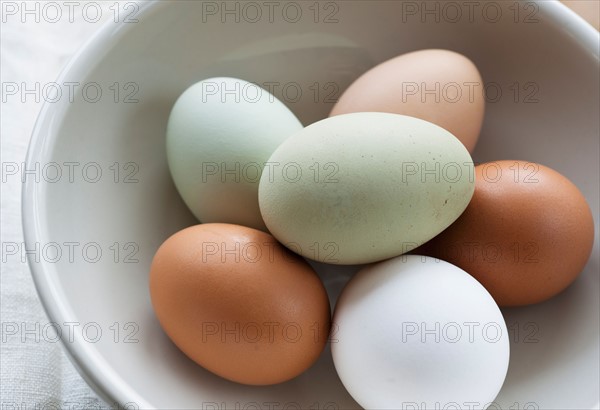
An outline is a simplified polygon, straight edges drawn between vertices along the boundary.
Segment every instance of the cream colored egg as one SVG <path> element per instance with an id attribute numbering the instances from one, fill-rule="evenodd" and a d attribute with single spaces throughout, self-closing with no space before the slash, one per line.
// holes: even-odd
<path id="1" fill-rule="evenodd" d="M 454 135 L 472 152 L 477 142 L 484 118 L 485 102 L 483 82 L 477 67 L 469 58 L 453 51 L 437 49 L 429 49 L 407 53 L 377 65 L 357 79 L 343 94 L 331 112 L 331 116 L 356 112 L 386 112 L 412 116 L 429 121 L 446 129 Z"/>

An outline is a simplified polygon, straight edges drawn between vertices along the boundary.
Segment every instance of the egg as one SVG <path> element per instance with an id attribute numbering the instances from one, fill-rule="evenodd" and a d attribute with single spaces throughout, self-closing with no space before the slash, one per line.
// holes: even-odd
<path id="1" fill-rule="evenodd" d="M 473 199 L 461 217 L 445 231 L 417 251 L 443 259 L 460 267 L 472 275 L 485 286 L 500 306 L 520 306 L 542 302 L 558 294 L 573 282 L 583 269 L 590 255 L 594 239 L 594 223 L 590 209 L 583 195 L 574 184 L 561 174 L 543 165 L 522 161 L 497 161 L 476 166 L 476 184 Z"/>
<path id="2" fill-rule="evenodd" d="M 258 202 L 258 185 L 265 162 L 280 143 L 290 135 L 303 128 L 301 123 L 285 105 L 265 90 L 254 84 L 234 78 L 219 77 L 207 79 L 190 86 L 177 100 L 170 115 L 167 127 L 166 144 L 168 165 L 176 187 L 184 201 L 195 216 L 203 223 L 217 222 L 238 224 L 264 230 L 266 229 L 261 217 Z"/>
<path id="3" fill-rule="evenodd" d="M 408 53 L 384 62 L 359 77 L 343 94 L 332 110 L 331 116 L 356 112 L 386 112 L 413 116 L 436 124 L 446 129 L 454 135 L 472 152 L 477 142 L 484 118 L 485 103 L 483 82 L 477 67 L 467 57 L 449 50 L 430 49 Z"/>
<path id="4" fill-rule="evenodd" d="M 431 123 L 411 117 L 385 113 L 355 113 L 328 118 L 313 124 L 293 135 L 280 145 L 269 159 L 270 168 L 263 173 L 259 187 L 259 205 L 264 220 L 270 232 L 287 247 L 305 257 L 332 264 L 363 264 L 385 259 L 402 254 L 430 239 L 450 225 L 466 208 L 474 189 L 473 164 L 469 154 L 462 144 L 449 132 Z"/>
<path id="5" fill-rule="evenodd" d="M 159 248 L 152 262 L 150 274 L 150 293 L 156 316 L 167 335 L 188 357 L 206 369 L 228 380 L 250 385 L 268 385 L 286 381 L 302 373 L 316 361 L 324 347 L 328 337 L 330 324 L 330 309 L 326 291 L 318 276 L 305 261 L 282 246 L 269 234 L 251 228 L 228 224 L 203 224 L 186 228 L 167 239 Z"/>
<path id="6" fill-rule="evenodd" d="M 335 308 L 331 347 L 335 367 L 342 382 L 354 399 L 365 409 L 427 409 L 458 408 L 483 409 L 493 401 L 501 388 L 507 373 L 510 352 L 507 328 L 501 312 L 488 292 L 472 277 L 461 269 L 446 262 L 415 255 L 405 255 L 365 267 L 354 276 L 343 290 Z"/>

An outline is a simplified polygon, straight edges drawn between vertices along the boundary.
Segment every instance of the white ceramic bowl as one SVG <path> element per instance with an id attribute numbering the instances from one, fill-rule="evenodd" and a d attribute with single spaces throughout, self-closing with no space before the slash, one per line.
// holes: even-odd
<path id="1" fill-rule="evenodd" d="M 514 2 L 475 2 L 475 13 L 470 17 L 464 4 L 462 18 L 441 2 L 428 1 L 429 8 L 440 7 L 440 23 L 434 15 L 420 15 L 423 2 L 365 1 L 322 2 L 315 20 L 314 2 L 276 2 L 271 16 L 261 1 L 263 16 L 255 23 L 256 11 L 231 1 L 230 8 L 239 7 L 239 24 L 235 15 L 221 15 L 221 3 L 185 1 L 146 3 L 137 14 L 138 23 L 107 24 L 68 65 L 58 82 L 98 83 L 104 94 L 96 104 L 92 88 L 84 100 L 79 92 L 72 104 L 67 99 L 43 107 L 32 139 L 27 162 L 28 170 L 38 164 L 47 174 L 38 182 L 28 177 L 23 193 L 24 225 L 27 249 L 40 246 L 41 258 L 29 258 L 37 289 L 51 320 L 63 327 L 63 342 L 82 375 L 107 401 L 131 408 L 301 408 L 330 409 L 358 407 L 337 379 L 328 348 L 317 364 L 299 378 L 278 386 L 255 388 L 227 382 L 198 367 L 177 350 L 161 330 L 150 306 L 147 275 L 151 259 L 159 244 L 172 233 L 195 222 L 174 189 L 165 161 L 164 136 L 169 111 L 179 94 L 192 83 L 214 75 L 233 76 L 260 83 L 280 82 L 275 94 L 281 98 L 284 85 L 297 82 L 304 93 L 300 101 L 294 103 L 294 89 L 288 88 L 284 100 L 305 124 L 326 116 L 332 104 L 326 97 L 339 85 L 339 92 L 369 67 L 401 53 L 424 48 L 448 48 L 468 55 L 481 70 L 484 80 L 503 92 L 498 102 L 488 103 L 482 136 L 474 156 L 475 160 L 518 159 L 541 162 L 565 174 L 583 191 L 599 221 L 599 91 L 598 32 L 557 1 L 521 2 L 517 16 Z M 599 256 L 597 235 L 592 257 L 581 277 L 566 291 L 549 302 L 527 308 L 503 310 L 512 338 L 510 372 L 496 403 L 503 409 L 587 409 L 599 406 Z M 318 267 L 334 300 L 353 269 Z M 57 163 L 64 173 L 57 180 L 50 163 Z M 123 102 L 132 91 L 138 103 Z M 113 84 L 122 90 L 115 104 Z M 314 82 L 321 91 L 315 103 Z M 304 13 L 295 24 L 298 8 Z M 56 245 L 63 255 L 56 260 Z M 94 184 L 98 168 L 103 174 Z M 503 16 L 495 23 L 498 8 Z"/>

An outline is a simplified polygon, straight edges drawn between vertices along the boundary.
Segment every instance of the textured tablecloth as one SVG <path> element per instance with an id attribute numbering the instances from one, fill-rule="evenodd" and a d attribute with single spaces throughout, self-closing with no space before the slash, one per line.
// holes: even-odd
<path id="1" fill-rule="evenodd" d="M 1 72 L 2 94 L 0 135 L 1 141 L 2 182 L 1 187 L 1 237 L 2 247 L 0 317 L 2 323 L 0 371 L 0 410 L 89 409 L 108 408 L 83 381 L 66 356 L 61 344 L 43 331 L 49 322 L 44 312 L 34 287 L 27 263 L 22 259 L 23 235 L 21 224 L 21 172 L 14 173 L 15 168 L 21 170 L 35 120 L 44 100 L 44 87 L 56 79 L 62 67 L 72 55 L 105 20 L 114 19 L 115 1 L 57 1 L 58 9 L 46 5 L 47 1 L 2 1 L 1 50 Z M 571 2 L 574 9 L 590 13 L 589 18 L 597 27 L 598 0 L 587 0 L 596 4 L 591 6 L 582 2 Z M 94 22 L 97 6 L 101 11 L 98 21 Z M 83 12 L 88 2 L 93 4 Z M 56 12 L 63 13 L 59 19 Z"/>

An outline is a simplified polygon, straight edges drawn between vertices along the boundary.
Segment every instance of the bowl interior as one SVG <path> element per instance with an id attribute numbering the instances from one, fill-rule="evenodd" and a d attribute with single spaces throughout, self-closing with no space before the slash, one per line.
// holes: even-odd
<path id="1" fill-rule="evenodd" d="M 531 22 L 520 16 L 516 21 L 509 2 L 497 4 L 502 17 L 493 24 L 491 10 L 484 15 L 480 4 L 471 21 L 466 14 L 460 20 L 410 14 L 403 2 L 355 1 L 320 4 L 317 22 L 310 3 L 277 2 L 271 21 L 266 7 L 259 21 L 251 9 L 229 16 L 205 7 L 209 2 L 152 2 L 136 16 L 140 22 L 107 26 L 65 72 L 62 80 L 99 84 L 105 94 L 96 103 L 76 92 L 74 102 L 47 105 L 38 123 L 28 163 L 58 163 L 65 174 L 58 182 L 28 182 L 25 189 L 25 224 L 27 244 L 60 244 L 64 256 L 51 263 L 49 256 L 31 262 L 37 287 L 52 320 L 65 327 L 68 322 L 78 322 L 73 340 L 62 340 L 87 378 L 109 400 L 144 408 L 358 408 L 337 378 L 328 347 L 316 365 L 295 380 L 271 387 L 247 387 L 222 380 L 189 361 L 168 339 L 155 319 L 150 302 L 147 276 L 153 254 L 163 240 L 179 229 L 196 223 L 175 190 L 166 165 L 164 141 L 167 118 L 176 98 L 191 84 L 212 76 L 233 76 L 261 84 L 272 83 L 274 92 L 306 125 L 327 116 L 335 100 L 352 81 L 369 68 L 401 53 L 424 48 L 447 48 L 465 54 L 476 63 L 490 89 L 483 131 L 474 160 L 522 159 L 546 164 L 567 176 L 584 192 L 598 222 L 599 184 L 598 56 L 581 39 L 577 20 L 553 2 L 536 2 Z M 597 236 L 592 257 L 581 277 L 569 289 L 551 301 L 531 307 L 503 310 L 511 336 L 511 361 L 507 380 L 496 402 L 503 408 L 591 408 L 597 404 L 599 392 L 599 258 Z M 341 288 L 357 268 L 320 265 L 316 267 L 327 286 L 333 306 Z M 75 163 L 73 178 L 67 178 L 68 163 Z M 68 243 L 76 243 L 72 256 L 67 258 Z M 110 87 L 116 83 L 121 92 L 118 99 Z"/>

